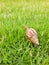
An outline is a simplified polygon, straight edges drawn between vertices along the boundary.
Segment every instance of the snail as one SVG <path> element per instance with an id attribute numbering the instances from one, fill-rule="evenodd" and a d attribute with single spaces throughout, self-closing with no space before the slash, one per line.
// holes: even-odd
<path id="1" fill-rule="evenodd" d="M 38 37 L 37 36 L 37 32 L 32 28 L 27 27 L 29 26 L 25 26 L 26 30 L 26 35 L 27 39 L 31 41 L 34 45 L 39 45 Z"/>

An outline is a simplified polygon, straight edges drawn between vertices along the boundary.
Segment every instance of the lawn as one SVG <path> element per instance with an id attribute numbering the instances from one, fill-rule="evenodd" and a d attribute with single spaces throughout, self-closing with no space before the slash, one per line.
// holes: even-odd
<path id="1" fill-rule="evenodd" d="M 0 65 L 49 65 L 49 0 L 0 0 Z M 28 27 L 34 28 L 37 32 L 39 40 L 39 46 L 36 46 L 38 47 L 31 45 L 33 44 L 26 39 L 26 34 L 25 25 L 28 25 Z"/>

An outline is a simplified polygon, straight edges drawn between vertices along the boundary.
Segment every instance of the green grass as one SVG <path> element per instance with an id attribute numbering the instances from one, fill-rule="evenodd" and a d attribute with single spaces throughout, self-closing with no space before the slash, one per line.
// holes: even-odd
<path id="1" fill-rule="evenodd" d="M 0 0 L 0 65 L 49 65 L 49 0 Z M 27 40 L 25 35 L 26 31 L 24 27 L 25 25 L 29 25 L 28 26 L 33 28 L 37 31 L 39 40 L 39 44 L 40 43 L 38 47 L 33 46 L 31 42 L 27 41 Z"/>

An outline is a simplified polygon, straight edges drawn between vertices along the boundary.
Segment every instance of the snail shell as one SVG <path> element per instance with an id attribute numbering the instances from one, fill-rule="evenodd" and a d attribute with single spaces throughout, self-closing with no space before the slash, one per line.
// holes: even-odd
<path id="1" fill-rule="evenodd" d="M 29 29 L 26 25 L 26 35 L 27 39 L 29 39 L 33 44 L 38 45 L 39 45 L 38 36 L 37 38 L 37 33 L 34 29 L 30 28 Z"/>

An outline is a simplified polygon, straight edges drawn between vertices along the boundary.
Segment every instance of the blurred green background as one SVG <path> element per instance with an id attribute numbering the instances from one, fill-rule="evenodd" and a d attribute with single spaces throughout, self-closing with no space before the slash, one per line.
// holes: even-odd
<path id="1" fill-rule="evenodd" d="M 49 0 L 0 0 L 0 65 L 49 65 Z M 28 25 L 30 27 L 34 28 L 37 32 L 39 40 L 39 46 L 37 47 L 33 46 L 31 42 L 27 41 L 25 34 L 26 32 L 25 27 L 23 26 Z"/>

